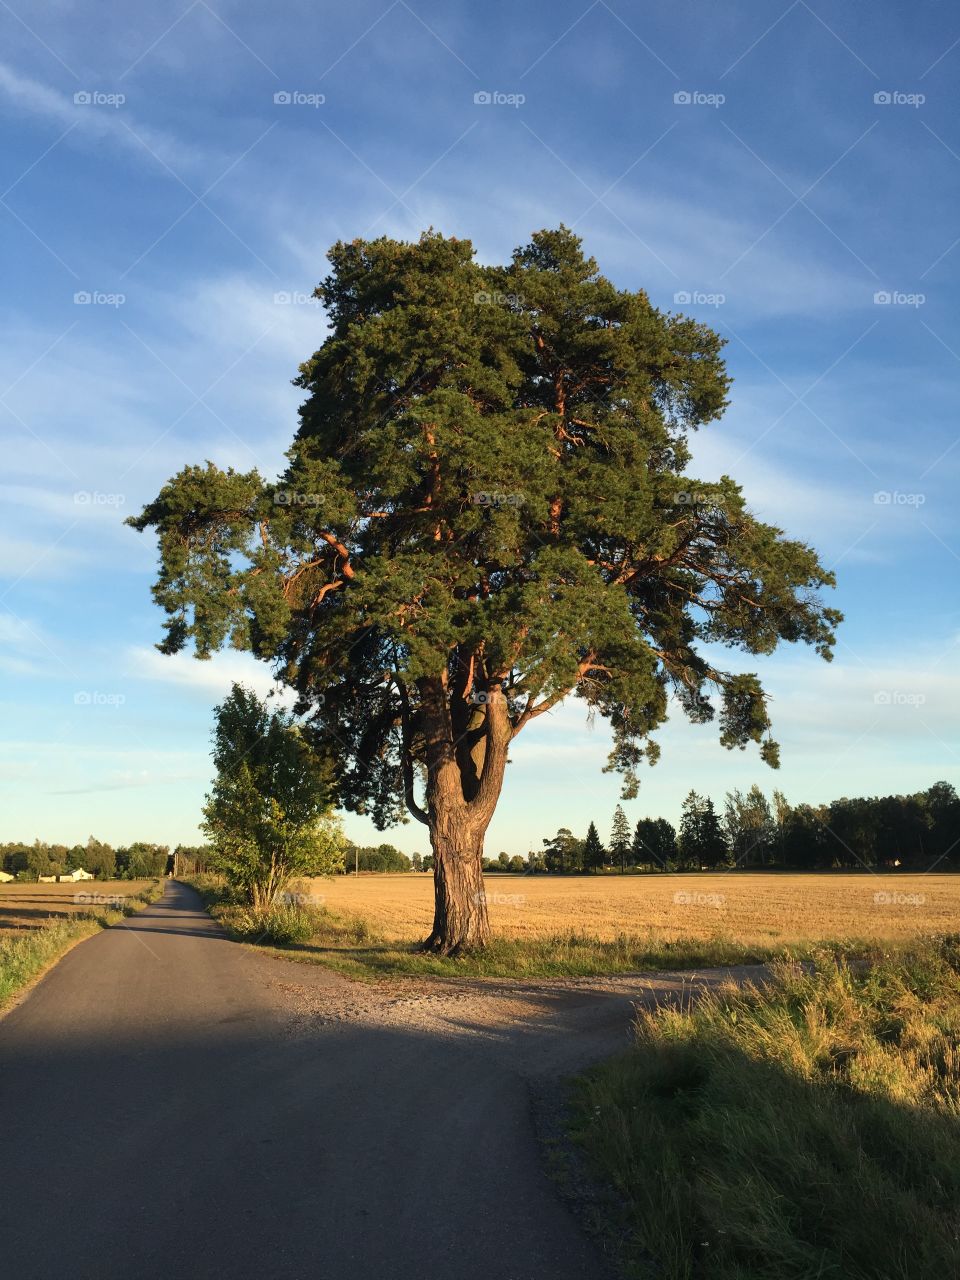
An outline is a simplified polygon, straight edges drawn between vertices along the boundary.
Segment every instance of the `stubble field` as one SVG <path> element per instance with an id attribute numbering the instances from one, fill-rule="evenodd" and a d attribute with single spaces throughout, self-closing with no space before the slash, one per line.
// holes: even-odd
<path id="1" fill-rule="evenodd" d="M 152 879 L 134 880 L 92 881 L 62 883 L 16 883 L 0 884 L 0 930 L 17 930 L 38 928 L 48 923 L 50 919 L 63 919 L 116 906 L 116 898 L 132 899 L 155 883 Z"/>
<path id="2" fill-rule="evenodd" d="M 623 934 L 647 936 L 664 941 L 724 938 L 749 946 L 822 940 L 904 938 L 919 934 L 960 931 L 960 876 L 932 874 L 760 874 L 736 873 L 585 877 L 487 875 L 485 884 L 492 929 L 500 937 L 523 940 L 573 933 L 609 942 Z M 365 874 L 315 880 L 304 886 L 332 911 L 363 917 L 385 941 L 410 942 L 426 936 L 432 920 L 433 879 L 428 873 L 388 875 Z"/>

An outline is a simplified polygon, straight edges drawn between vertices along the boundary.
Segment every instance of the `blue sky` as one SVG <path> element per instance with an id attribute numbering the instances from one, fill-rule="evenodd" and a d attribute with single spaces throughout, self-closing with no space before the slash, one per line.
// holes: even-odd
<path id="1" fill-rule="evenodd" d="M 958 782 L 958 444 L 960 132 L 957 128 L 960 16 L 951 5 L 759 3 L 409 3 L 167 2 L 142 7 L 47 0 L 43 14 L 15 0 L 0 7 L 0 106 L 5 134 L 0 173 L 4 289 L 0 351 L 0 806 L 3 838 L 192 840 L 209 775 L 210 710 L 236 676 L 269 685 L 269 674 L 233 652 L 206 664 L 157 654 L 161 618 L 149 599 L 156 547 L 121 524 L 187 461 L 277 471 L 296 424 L 295 369 L 324 339 L 323 313 L 308 300 L 335 239 L 384 234 L 412 238 L 427 226 L 472 239 L 482 260 L 503 260 L 538 227 L 568 223 L 618 285 L 646 288 L 657 305 L 698 315 L 724 333 L 734 386 L 730 411 L 696 439 L 694 473 L 737 477 L 757 514 L 814 543 L 840 579 L 834 602 L 847 614 L 833 666 L 800 649 L 737 665 L 765 675 L 784 763 L 778 774 L 676 717 L 660 736 L 664 755 L 626 811 L 676 817 L 685 791 L 780 786 L 793 801 L 916 789 L 943 777 Z M 573 700 L 519 737 L 487 848 L 522 853 L 561 825 L 608 828 L 619 784 L 601 772 L 608 739 Z M 426 848 L 426 830 L 413 823 L 389 834 L 405 849 Z M 378 838 L 367 821 L 347 816 L 353 838 Z"/>

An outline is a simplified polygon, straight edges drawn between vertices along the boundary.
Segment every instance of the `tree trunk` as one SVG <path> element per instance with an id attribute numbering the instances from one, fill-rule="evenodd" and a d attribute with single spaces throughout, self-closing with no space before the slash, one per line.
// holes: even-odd
<path id="1" fill-rule="evenodd" d="M 464 949 L 482 947 L 488 939 L 489 928 L 482 872 L 483 841 L 489 819 L 476 811 L 464 797 L 460 771 L 445 758 L 445 753 L 428 780 L 429 829 L 434 860 L 435 909 L 433 927 L 424 945 L 426 949 L 445 955 L 457 954 Z"/>
<path id="2" fill-rule="evenodd" d="M 455 832 L 437 830 L 431 825 L 431 841 L 434 857 L 435 912 L 432 931 L 425 944 L 426 949 L 445 955 L 454 955 L 466 949 L 481 948 L 489 939 L 489 925 L 482 869 L 483 834 L 466 829 Z"/>
<path id="3" fill-rule="evenodd" d="M 427 769 L 426 808 L 434 858 L 435 911 L 432 930 L 423 947 L 442 955 L 455 955 L 465 949 L 482 947 L 490 937 L 482 870 L 483 840 L 501 790 L 511 730 L 505 702 L 496 687 L 485 704 L 483 761 L 478 779 L 473 770 L 474 759 L 458 758 L 457 745 L 444 683 L 424 680 L 421 686 Z"/>

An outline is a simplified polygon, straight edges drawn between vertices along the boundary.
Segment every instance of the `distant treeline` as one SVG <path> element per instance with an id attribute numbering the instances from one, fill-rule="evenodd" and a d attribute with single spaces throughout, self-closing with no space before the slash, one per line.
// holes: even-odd
<path id="1" fill-rule="evenodd" d="M 0 869 L 20 880 L 35 881 L 42 875 L 62 875 L 81 868 L 102 880 L 147 878 L 165 874 L 171 861 L 171 846 L 138 841 L 122 847 L 115 848 L 91 835 L 85 844 L 70 846 L 36 840 L 31 844 L 12 842 L 0 844 Z M 206 849 L 202 847 L 177 846 L 173 853 L 181 856 L 182 870 L 202 869 Z"/>
<path id="2" fill-rule="evenodd" d="M 175 875 L 185 875 L 212 869 L 211 852 L 208 846 L 164 845 L 146 842 L 138 842 L 115 848 L 91 835 L 85 844 L 70 846 L 36 840 L 31 844 L 16 842 L 0 843 L 0 869 L 22 880 L 35 881 L 42 875 L 63 875 L 81 867 L 101 880 L 142 878 L 163 875 L 169 870 Z M 432 869 L 432 859 L 415 853 L 412 859 L 390 844 L 363 847 L 348 843 L 344 857 L 346 871 L 391 872 Z"/>
<path id="3" fill-rule="evenodd" d="M 924 871 L 936 868 L 949 871 L 960 864 L 960 798 L 952 784 L 941 781 L 924 791 L 909 795 L 840 799 L 824 805 L 790 805 L 783 793 L 775 790 L 769 800 L 757 786 L 727 793 L 720 813 L 711 799 L 691 790 L 684 802 L 678 829 L 663 817 L 643 817 L 632 828 L 621 806 L 616 807 L 608 840 L 604 841 L 593 821 L 582 838 L 563 828 L 525 856 L 503 852 L 483 859 L 485 872 L 576 874 L 621 871 L 633 872 L 711 870 L 723 868 L 815 870 L 881 868 Z M 405 855 L 389 843 L 373 847 L 349 846 L 345 858 L 346 871 L 432 871 L 433 856 Z"/>
<path id="4" fill-rule="evenodd" d="M 412 859 L 389 843 L 382 843 L 377 846 L 360 846 L 348 841 L 344 854 L 344 869 L 346 873 L 352 873 L 356 870 L 363 872 L 405 872 L 413 870 L 423 870 L 424 859 L 418 854 L 413 855 Z"/>
<path id="5" fill-rule="evenodd" d="M 727 793 L 722 813 L 718 813 L 711 799 L 690 791 L 684 802 L 678 830 L 664 818 L 641 818 L 632 830 L 621 807 L 616 807 L 609 841 L 602 842 L 594 822 L 582 839 L 563 827 L 525 860 L 504 855 L 489 869 L 579 873 L 612 870 L 709 870 L 727 867 L 808 870 L 882 868 L 910 871 L 950 870 L 960 863 L 960 798 L 952 784 L 940 781 L 925 791 L 904 795 L 836 800 L 823 806 L 793 805 L 777 790 L 769 801 L 757 785 L 745 793 L 738 790 Z"/>
<path id="6" fill-rule="evenodd" d="M 758 786 L 729 792 L 719 814 L 711 799 L 692 791 L 685 798 L 678 830 L 664 818 L 643 817 L 632 829 L 621 806 L 617 806 L 606 843 L 592 821 L 582 839 L 564 827 L 525 856 L 504 853 L 484 859 L 484 871 L 578 874 L 612 871 L 649 871 L 778 868 L 800 870 L 884 868 L 908 871 L 951 870 L 960 865 L 960 797 L 952 784 L 943 781 L 914 794 L 836 800 L 823 806 L 793 805 L 777 790 L 769 801 Z M 116 849 L 92 836 L 82 845 L 68 846 L 41 842 L 0 844 L 0 869 L 21 879 L 36 880 L 39 875 L 62 874 L 81 867 L 102 879 L 147 877 L 164 874 L 169 867 L 176 875 L 207 870 L 209 851 L 205 846 L 170 846 L 138 842 Z M 345 872 L 432 872 L 433 856 L 407 855 L 388 842 L 368 847 L 347 843 L 344 856 Z"/>

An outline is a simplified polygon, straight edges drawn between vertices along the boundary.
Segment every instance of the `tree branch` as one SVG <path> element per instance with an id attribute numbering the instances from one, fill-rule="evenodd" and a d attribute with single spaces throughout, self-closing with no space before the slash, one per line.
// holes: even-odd
<path id="1" fill-rule="evenodd" d="M 429 825 L 429 817 L 416 801 L 414 790 L 414 775 L 412 749 L 411 714 L 408 695 L 405 684 L 395 674 L 391 676 L 399 695 L 401 704 L 401 766 L 403 778 L 405 804 L 412 817 L 425 825 Z"/>
<path id="2" fill-rule="evenodd" d="M 333 533 L 327 532 L 322 532 L 318 534 L 321 539 L 329 544 L 343 558 L 344 562 L 340 570 L 346 579 L 352 579 L 356 576 L 355 571 L 350 563 L 350 552 L 346 547 Z"/>

